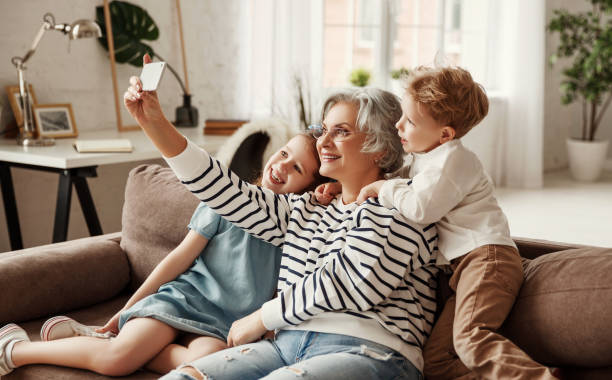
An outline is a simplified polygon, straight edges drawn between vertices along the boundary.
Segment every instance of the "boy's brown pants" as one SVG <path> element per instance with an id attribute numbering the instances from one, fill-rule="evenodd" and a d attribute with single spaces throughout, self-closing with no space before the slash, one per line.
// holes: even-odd
<path id="1" fill-rule="evenodd" d="M 487 245 L 476 249 L 451 263 L 453 274 L 448 284 L 455 293 L 447 302 L 426 344 L 424 351 L 424 371 L 426 379 L 555 379 L 547 367 L 540 365 L 509 340 L 496 332 L 502 324 L 511 310 L 523 281 L 523 273 L 520 256 L 514 247 L 499 245 Z"/>

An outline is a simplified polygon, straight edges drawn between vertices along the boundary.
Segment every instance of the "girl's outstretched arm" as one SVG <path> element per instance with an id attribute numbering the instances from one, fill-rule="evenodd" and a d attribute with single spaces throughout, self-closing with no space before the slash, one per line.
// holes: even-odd
<path id="1" fill-rule="evenodd" d="M 167 160 L 174 172 L 194 194 L 227 220 L 255 236 L 278 246 L 282 244 L 288 222 L 290 209 L 288 197 L 276 195 L 271 191 L 246 184 L 226 168 L 222 167 L 206 152 L 193 146 L 189 150 L 187 141 L 166 118 L 161 109 L 156 92 L 143 92 L 140 80 L 133 76 L 130 80 L 130 86 L 124 95 L 125 106 Z M 146 55 L 142 58 L 145 64 L 151 62 L 150 56 Z"/>
<path id="2" fill-rule="evenodd" d="M 125 306 L 118 312 L 101 328 L 96 331 L 101 332 L 110 331 L 114 333 L 118 333 L 118 326 L 119 316 L 122 311 L 127 309 L 145 297 L 156 292 L 161 285 L 173 280 L 188 269 L 206 246 L 209 240 L 192 230 L 190 230 L 184 240 L 161 261 L 127 302 Z"/>
<path id="3" fill-rule="evenodd" d="M 187 145 L 186 140 L 167 119 L 163 113 L 157 95 L 156 91 L 142 91 L 142 85 L 138 77 L 134 76 L 130 78 L 130 86 L 124 95 L 124 102 L 125 106 L 157 148 L 165 157 L 172 157 L 183 151 Z M 152 61 L 147 53 L 143 58 L 143 63 L 146 64 Z"/>

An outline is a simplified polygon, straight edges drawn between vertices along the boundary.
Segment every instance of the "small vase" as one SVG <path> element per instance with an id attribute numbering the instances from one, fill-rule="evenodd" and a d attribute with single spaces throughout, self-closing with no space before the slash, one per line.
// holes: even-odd
<path id="1" fill-rule="evenodd" d="M 198 110 L 191 105 L 191 94 L 183 94 L 183 106 L 176 108 L 176 117 L 175 126 L 180 127 L 196 127 L 198 124 Z"/>
<path id="2" fill-rule="evenodd" d="M 588 141 L 572 139 L 567 139 L 568 154 L 571 174 L 577 181 L 595 181 L 600 177 L 607 153 L 609 141 Z"/>

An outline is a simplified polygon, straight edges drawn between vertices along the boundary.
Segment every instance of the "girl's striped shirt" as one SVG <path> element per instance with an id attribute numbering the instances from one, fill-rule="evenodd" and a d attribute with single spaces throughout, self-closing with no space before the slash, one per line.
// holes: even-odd
<path id="1" fill-rule="evenodd" d="M 395 209 L 388 209 L 371 199 L 360 205 L 353 203 L 344 205 L 339 195 L 328 207 L 316 203 L 312 193 L 278 195 L 269 190 L 246 183 L 194 144 L 188 141 L 188 146 L 182 153 L 166 160 L 182 182 L 195 195 L 227 220 L 264 240 L 283 248 L 277 297 L 262 305 L 262 321 L 269 330 L 281 328 L 316 331 L 354 336 L 383 344 L 400 352 L 422 370 L 422 347 L 432 328 L 435 310 L 437 235 L 435 225 L 420 225 L 407 220 Z"/>

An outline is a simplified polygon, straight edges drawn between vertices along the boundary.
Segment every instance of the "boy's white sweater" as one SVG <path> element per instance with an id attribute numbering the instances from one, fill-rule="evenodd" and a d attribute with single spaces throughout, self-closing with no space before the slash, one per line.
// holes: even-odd
<path id="1" fill-rule="evenodd" d="M 187 149 L 177 156 L 165 159 L 189 190 L 226 219 L 250 233 L 282 248 L 282 257 L 277 296 L 262 306 L 262 321 L 268 329 L 286 328 L 348 335 L 365 339 L 385 345 L 398 351 L 421 370 L 423 366 L 421 349 L 432 328 L 435 309 L 437 238 L 435 224 L 419 225 L 408 220 L 396 210 L 391 210 L 371 201 L 358 206 L 355 202 L 345 206 L 339 196 L 327 208 L 312 200 L 312 193 L 278 195 L 269 190 L 246 183 L 192 143 L 188 142 Z"/>
<path id="2" fill-rule="evenodd" d="M 402 175 L 410 179 L 398 178 L 389 180 L 384 183 L 378 195 L 380 204 L 390 208 L 395 207 L 407 218 L 423 224 L 435 223 L 438 228 L 440 257 L 447 259 L 438 263 L 447 263 L 483 245 L 496 244 L 517 247 L 511 237 L 507 220 L 493 194 L 494 188 L 491 180 L 485 172 L 479 159 L 475 154 L 463 146 L 460 140 L 452 140 L 426 153 L 418 154 L 414 153 L 411 164 L 401 170 Z"/>

